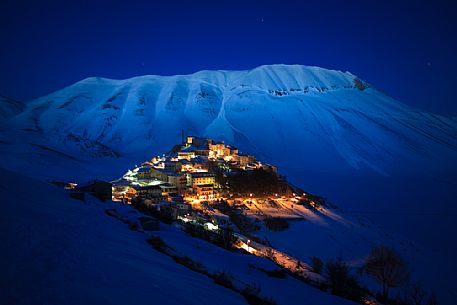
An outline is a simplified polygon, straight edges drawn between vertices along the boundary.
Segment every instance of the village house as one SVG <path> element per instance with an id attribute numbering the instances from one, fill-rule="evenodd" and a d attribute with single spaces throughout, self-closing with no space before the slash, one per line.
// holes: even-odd
<path id="1" fill-rule="evenodd" d="M 239 165 L 239 167 L 244 169 L 249 163 L 256 163 L 256 158 L 253 156 L 252 156 L 242 153 L 239 154 L 233 157 L 233 158 L 234 161 L 238 161 Z"/>
<path id="2" fill-rule="evenodd" d="M 217 210 L 215 210 L 210 213 L 210 214 L 212 221 L 216 223 L 219 226 L 224 228 L 230 226 L 231 222 L 229 216 L 222 213 Z"/>
<path id="3" fill-rule="evenodd" d="M 209 146 L 212 141 L 213 140 L 205 138 L 190 136 L 187 137 L 186 145 L 188 146 L 192 145 L 194 148 L 207 149 L 209 150 Z"/>
<path id="4" fill-rule="evenodd" d="M 130 182 L 128 181 L 122 180 L 124 181 L 115 182 L 112 187 L 112 200 L 117 201 L 123 201 L 123 202 L 127 201 L 131 201 L 132 198 L 136 197 L 136 191 L 134 187 L 132 187 Z"/>
<path id="5" fill-rule="evenodd" d="M 196 172 L 205 172 L 209 171 L 207 170 L 209 162 L 209 161 L 208 157 L 201 156 L 197 156 L 197 157 L 191 160 L 191 166 L 192 164 L 191 171 Z"/>
<path id="6" fill-rule="evenodd" d="M 193 158 L 195 158 L 195 153 L 191 147 L 187 148 L 185 148 L 178 151 L 178 156 L 177 154 L 178 160 L 185 159 L 190 161 Z"/>
<path id="7" fill-rule="evenodd" d="M 226 156 L 230 156 L 232 152 L 231 151 L 230 147 L 226 146 L 223 141 L 221 142 L 212 144 L 212 142 L 209 146 L 209 148 L 217 158 Z"/>
<path id="8" fill-rule="evenodd" d="M 158 185 L 150 185 L 146 186 L 139 186 L 135 188 L 137 192 L 137 195 L 142 198 L 158 198 L 162 197 L 162 188 Z"/>
<path id="9" fill-rule="evenodd" d="M 210 184 L 214 185 L 216 182 L 214 173 L 204 172 L 196 172 L 191 174 L 187 176 L 190 177 L 190 182 L 188 179 L 188 182 L 192 188 L 194 188 L 198 185 L 206 185 Z"/>
<path id="10" fill-rule="evenodd" d="M 167 181 L 169 184 L 174 186 L 177 187 L 179 193 L 181 193 L 187 186 L 187 178 L 185 174 L 183 173 L 168 173 L 167 176 Z"/>
<path id="11" fill-rule="evenodd" d="M 150 169 L 150 175 L 149 173 L 150 178 L 154 178 L 161 181 L 167 182 L 168 180 L 168 176 L 166 171 L 162 169 L 154 168 L 154 167 Z"/>
<path id="12" fill-rule="evenodd" d="M 167 183 L 163 183 L 165 184 L 160 184 L 159 186 L 161 189 L 163 198 L 164 197 L 171 197 L 179 195 L 177 187 L 169 184 Z"/>
<path id="13" fill-rule="evenodd" d="M 94 196 L 104 201 L 107 200 L 111 200 L 112 196 L 112 184 L 109 182 L 104 181 L 96 179 L 85 184 L 81 185 L 79 185 L 76 189 L 77 191 L 85 193 L 90 193 Z"/>
<path id="14" fill-rule="evenodd" d="M 178 161 L 174 161 L 168 160 L 164 162 L 164 170 L 166 171 L 173 172 L 177 172 L 181 171 L 182 165 L 182 163 Z"/>
<path id="15" fill-rule="evenodd" d="M 140 167 L 137 172 L 137 177 L 140 179 L 150 179 L 151 177 L 151 167 Z"/>
<path id="16" fill-rule="evenodd" d="M 194 188 L 195 193 L 198 199 L 203 199 L 210 200 L 214 199 L 214 185 L 212 184 L 203 184 L 199 185 L 196 185 Z"/>
<path id="17" fill-rule="evenodd" d="M 186 203 L 181 200 L 177 199 L 176 201 L 163 201 L 158 204 L 152 206 L 151 208 L 156 210 L 157 211 L 162 213 L 169 214 L 173 220 L 177 220 L 179 216 L 183 216 L 191 212 L 192 209 L 190 204 Z"/>

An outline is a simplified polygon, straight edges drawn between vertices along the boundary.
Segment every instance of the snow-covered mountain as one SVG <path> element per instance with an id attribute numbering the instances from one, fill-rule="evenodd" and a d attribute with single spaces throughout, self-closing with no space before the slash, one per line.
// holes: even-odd
<path id="1" fill-rule="evenodd" d="M 54 152 L 55 156 L 75 159 L 98 158 L 97 164 L 106 162 L 105 157 L 115 158 L 124 157 L 137 161 L 149 158 L 151 153 L 164 152 L 181 139 L 182 129 L 186 134 L 206 136 L 223 140 L 258 156 L 265 161 L 277 164 L 284 169 L 293 168 L 312 172 L 355 173 L 373 172 L 388 175 L 423 170 L 456 169 L 457 119 L 423 112 L 400 103 L 369 85 L 350 73 L 297 65 L 269 65 L 246 71 L 202 71 L 189 75 L 167 76 L 142 76 L 124 80 L 90 78 L 26 104 L 26 109 L 1 126 L 0 140 L 10 145 L 29 143 L 39 154 L 45 150 Z"/>
<path id="2" fill-rule="evenodd" d="M 1 221 L 4 245 L 13 246 L 4 251 L 14 264 L 4 268 L 8 272 L 0 280 L 9 281 L 20 292 L 37 282 L 36 290 L 52 295 L 49 287 L 65 288 L 53 304 L 73 295 L 84 297 L 79 284 L 96 277 L 85 288 L 104 280 L 103 293 L 110 285 L 117 294 L 108 296 L 109 303 L 123 303 L 133 295 L 135 300 L 150 294 L 137 287 L 150 287 L 149 283 L 159 282 L 159 302 L 174 293 L 174 280 L 178 272 L 185 278 L 180 282 L 184 287 L 170 302 L 177 303 L 192 289 L 208 303 L 222 296 L 231 304 L 239 301 L 238 296 L 228 292 L 204 293 L 209 281 L 192 275 L 162 257 L 146 252 L 144 242 L 109 220 L 97 209 L 87 206 L 74 206 L 75 202 L 39 180 L 56 179 L 80 181 L 91 178 L 116 179 L 126 170 L 158 153 L 164 153 L 181 140 L 181 133 L 221 139 L 278 166 L 281 172 L 305 190 L 325 196 L 338 205 L 344 221 L 335 224 L 329 221 L 320 226 L 312 222 L 296 222 L 287 232 L 261 232 L 278 248 L 304 259 L 316 254 L 325 259 L 341 255 L 352 261 L 360 261 L 373 245 L 383 242 L 393 244 L 413 264 L 417 278 L 428 287 L 434 287 L 445 298 L 443 304 L 455 304 L 455 286 L 451 280 L 457 269 L 454 258 L 457 254 L 454 248 L 456 227 L 457 117 L 447 117 L 421 111 L 400 103 L 350 73 L 303 66 L 271 65 L 245 71 L 202 71 L 189 75 L 167 76 L 144 76 L 123 80 L 89 78 L 56 92 L 24 104 L 0 97 L 0 167 L 14 171 L 0 170 L 0 192 L 7 208 Z M 77 275 L 71 285 L 48 286 L 49 280 L 44 275 L 57 268 L 58 279 Z M 340 304 L 341 300 L 322 301 L 322 295 L 311 291 L 302 296 L 315 299 L 314 303 Z M 54 253 L 63 254 L 69 265 L 81 266 L 90 261 L 88 269 L 70 268 L 68 272 Z M 121 280 L 112 280 L 122 273 L 138 279 L 126 288 Z M 175 248 L 195 243 L 177 238 Z M 41 244 L 56 246 L 51 253 L 41 249 Z M 15 271 L 24 261 L 28 261 L 23 270 Z M 101 296 L 90 290 L 92 300 Z M 25 238 L 38 242 L 18 243 Z M 231 258 L 226 265 L 239 260 Z M 91 249 L 99 245 L 95 255 Z M 5 292 L 0 297 L 12 297 Z M 23 276 L 28 282 L 22 286 Z"/>

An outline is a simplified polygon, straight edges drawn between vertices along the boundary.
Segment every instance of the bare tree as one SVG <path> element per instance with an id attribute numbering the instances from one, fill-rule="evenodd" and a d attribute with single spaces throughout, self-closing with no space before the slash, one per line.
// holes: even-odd
<path id="1" fill-rule="evenodd" d="M 382 245 L 373 248 L 369 256 L 366 261 L 364 271 L 371 276 L 382 285 L 382 295 L 385 301 L 388 297 L 389 288 L 399 287 L 407 282 L 409 278 L 409 270 L 405 261 L 392 249 Z"/>

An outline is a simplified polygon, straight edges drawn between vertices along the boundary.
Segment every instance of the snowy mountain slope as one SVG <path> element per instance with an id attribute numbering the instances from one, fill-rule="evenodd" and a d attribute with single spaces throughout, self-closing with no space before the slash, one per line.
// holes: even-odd
<path id="1" fill-rule="evenodd" d="M 264 229 L 258 234 L 268 240 L 275 248 L 290 254 L 306 262 L 311 262 L 311 256 L 317 256 L 324 261 L 338 257 L 342 258 L 355 268 L 361 267 L 365 259 L 372 248 L 381 244 L 388 245 L 395 248 L 408 263 L 411 271 L 411 282 L 419 283 L 429 291 L 434 291 L 438 296 L 441 304 L 454 304 L 457 300 L 455 293 L 457 287 L 454 280 L 457 269 L 454 259 L 456 251 L 453 242 L 455 238 L 452 234 L 456 232 L 455 215 L 451 216 L 442 215 L 438 217 L 424 213 L 424 215 L 414 213 L 408 214 L 407 208 L 413 211 L 414 207 L 408 207 L 403 208 L 405 212 L 395 215 L 395 209 L 391 209 L 393 204 L 383 212 L 379 205 L 370 208 L 380 211 L 374 214 L 367 211 L 355 213 L 338 210 L 320 214 L 314 219 L 291 222 L 289 230 L 274 232 Z M 362 275 L 362 280 L 374 291 L 379 291 L 380 286 Z M 428 238 L 437 238 L 434 242 L 423 240 Z M 402 292 L 393 288 L 393 295 Z"/>
<path id="2" fill-rule="evenodd" d="M 2 200 L 2 211 L 0 218 L 1 257 L 0 262 L 0 304 L 246 304 L 245 299 L 238 294 L 215 284 L 212 280 L 175 263 L 172 259 L 154 250 L 146 243 L 143 234 L 129 230 L 126 225 L 103 214 L 104 206 L 90 205 L 72 199 L 60 189 L 43 182 L 37 181 L 8 171 L 0 170 L 0 196 Z"/>
<path id="3" fill-rule="evenodd" d="M 23 111 L 7 120 L 0 120 L 0 166 L 41 180 L 55 178 L 80 181 L 94 178 L 115 179 L 127 169 L 159 153 L 167 151 L 181 139 L 181 129 L 187 134 L 208 136 L 221 139 L 276 165 L 293 182 L 308 191 L 326 196 L 340 207 L 358 210 L 362 216 L 374 217 L 370 212 L 382 211 L 374 220 L 395 230 L 395 238 L 389 240 L 410 259 L 413 255 L 410 248 L 394 242 L 406 236 L 414 243 L 421 243 L 419 258 L 410 263 L 419 266 L 439 262 L 437 268 L 447 270 L 444 276 L 429 280 L 448 289 L 449 276 L 456 268 L 454 252 L 446 252 L 455 242 L 455 198 L 455 183 L 433 190 L 428 183 L 418 184 L 421 188 L 419 193 L 415 184 L 404 188 L 410 178 L 392 179 L 383 177 L 387 186 L 368 180 L 365 176 L 389 175 L 395 177 L 413 174 L 431 179 L 430 172 L 447 175 L 455 181 L 457 165 L 457 119 L 428 113 L 403 105 L 359 80 L 352 74 L 312 67 L 275 65 L 261 67 L 248 71 L 203 71 L 183 76 L 145 76 L 124 80 L 90 78 L 26 104 Z M 369 239 L 358 227 L 347 230 L 338 225 L 322 230 L 308 223 L 301 223 L 282 233 L 270 235 L 271 241 L 294 255 L 306 258 L 314 254 L 330 258 L 342 253 L 347 259 L 359 259 L 374 244 L 384 239 Z M 0 188 L 8 206 L 13 202 L 7 190 L 20 194 L 19 186 L 38 183 L 2 170 Z M 20 209 L 27 210 L 28 204 L 44 204 L 35 200 L 24 202 L 34 196 L 47 198 L 48 187 L 41 193 L 42 184 L 37 185 L 32 194 L 21 200 Z M 429 213 L 420 218 L 408 214 L 390 215 L 396 212 L 418 211 Z M 109 271 L 115 264 L 110 261 L 103 264 L 103 272 L 113 276 L 119 273 Z M 24 213 L 22 223 L 32 223 L 41 219 Z M 143 248 L 133 241 L 124 248 L 133 247 L 142 253 Z M 104 243 L 91 239 L 82 246 L 92 246 Z M 143 273 L 139 277 L 151 282 L 152 275 Z M 88 218 L 98 222 L 95 216 L 83 214 L 78 219 Z M 436 264 L 420 270 L 427 278 L 428 272 Z M 122 241 L 133 237 L 129 234 L 122 232 Z M 111 228 L 115 225 L 103 222 L 99 226 Z M 455 304 L 455 298 L 442 302 L 446 304 Z M 362 182 L 350 176 L 360 175 Z M 138 254 L 140 261 L 149 259 Z M 55 238 L 61 240 L 66 236 L 60 235 Z M 33 278 L 41 275 L 37 270 Z M 6 179 L 13 176 L 11 184 Z M 116 281 L 114 287 L 121 287 Z"/>
<path id="4" fill-rule="evenodd" d="M 200 263 L 211 272 L 225 272 L 233 277 L 233 283 L 236 285 L 256 284 L 260 289 L 260 295 L 272 299 L 279 305 L 310 304 L 310 305 L 327 304 L 345 304 L 349 305 L 357 303 L 334 296 L 328 292 L 324 292 L 289 276 L 282 278 L 274 278 L 255 268 L 261 268 L 264 270 L 278 270 L 278 266 L 269 260 L 260 257 L 231 252 L 199 239 L 191 238 L 187 234 L 176 228 L 170 226 L 164 225 L 158 235 L 169 245 L 178 252 L 183 253 Z"/>
<path id="5" fill-rule="evenodd" d="M 2 96 L 0 96 L 0 120 L 7 120 L 13 117 L 23 111 L 25 107 L 24 106 L 21 102 L 16 101 Z"/>
<path id="6" fill-rule="evenodd" d="M 0 140 L 10 145 L 5 151 L 13 151 L 16 144 L 27 143 L 47 148 L 65 155 L 101 165 L 107 158 L 126 157 L 134 161 L 149 158 L 151 153 L 164 152 L 181 140 L 181 131 L 194 135 L 202 135 L 225 140 L 243 150 L 257 155 L 265 161 L 279 165 L 282 169 L 299 168 L 308 171 L 358 174 L 367 172 L 385 175 L 394 175 L 427 170 L 455 170 L 457 166 L 457 121 L 452 118 L 419 111 L 396 101 L 363 82 L 350 73 L 296 65 L 271 65 L 247 71 L 201 71 L 191 75 L 169 76 L 144 76 L 123 80 L 112 80 L 100 78 L 89 78 L 49 95 L 30 102 L 22 113 L 0 126 Z"/>
<path id="7" fill-rule="evenodd" d="M 177 264 L 170 258 L 152 249 L 145 241 L 146 235 L 129 230 L 126 225 L 104 214 L 104 209 L 116 207 L 116 203 L 102 203 L 93 198 L 86 203 L 72 199 L 61 188 L 0 169 L 0 194 L 3 208 L 0 217 L 1 256 L 0 265 L 2 272 L 0 279 L 0 304 L 79 304 L 83 303 L 92 304 L 100 303 L 107 304 L 185 304 L 246 304 L 241 296 L 216 284 L 210 279 Z M 196 239 L 172 226 L 161 224 L 161 231 L 155 232 L 183 256 L 187 256 L 200 263 L 212 273 L 227 272 L 234 277 L 235 282 L 244 285 L 255 285 L 260 287 L 261 295 L 273 299 L 280 305 L 292 305 L 306 302 L 310 304 L 342 304 L 349 305 L 355 303 L 335 296 L 290 277 L 280 279 L 269 276 L 251 266 L 271 270 L 278 270 L 277 265 L 263 258 L 228 251 L 202 240 Z M 124 206 L 124 210 L 133 208 Z"/>

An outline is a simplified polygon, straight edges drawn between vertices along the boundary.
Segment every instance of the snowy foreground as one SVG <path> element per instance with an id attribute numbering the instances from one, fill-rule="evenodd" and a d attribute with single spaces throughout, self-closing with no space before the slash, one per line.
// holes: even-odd
<path id="1" fill-rule="evenodd" d="M 1 186 L 0 191 L 2 199 L 1 232 L 2 247 L 0 300 L 2 304 L 196 304 L 245 304 L 244 299 L 228 290 L 213 284 L 211 280 L 189 270 L 154 250 L 145 242 L 145 238 L 139 233 L 128 230 L 126 226 L 115 220 L 106 216 L 100 206 L 84 204 L 79 201 L 71 199 L 59 189 L 53 186 L 9 172 L 1 171 Z"/>
<path id="2" fill-rule="evenodd" d="M 269 240 L 274 247 L 308 263 L 313 254 L 325 260 L 341 256 L 355 267 L 365 258 L 372 246 L 384 243 L 395 247 L 410 264 L 414 280 L 437 292 L 442 304 L 457 304 L 455 233 L 457 229 L 457 118 L 441 116 L 414 109 L 398 102 L 349 73 L 312 67 L 276 65 L 260 67 L 249 71 L 205 71 L 183 76 L 146 76 L 123 80 L 90 78 L 44 97 L 25 103 L 0 98 L 0 191 L 2 210 L 1 217 L 0 304 L 238 304 L 247 302 L 239 294 L 214 283 L 212 279 L 177 264 L 171 258 L 152 249 L 143 233 L 132 231 L 124 224 L 104 213 L 105 206 L 93 201 L 86 204 L 70 198 L 60 189 L 45 182 L 52 179 L 82 182 L 96 177 L 110 181 L 151 156 L 166 152 L 172 144 L 180 142 L 182 129 L 187 134 L 221 139 L 262 160 L 279 166 L 280 173 L 287 176 L 291 182 L 309 192 L 324 196 L 340 208 L 327 214 L 308 214 L 306 220 L 293 222 L 287 231 L 273 232 L 262 229 L 259 235 Z M 191 238 L 172 226 L 164 225 L 158 234 L 177 251 L 187 254 L 213 271 L 229 271 L 241 281 L 260 285 L 263 294 L 281 304 L 345 304 L 349 302 L 292 279 L 277 279 L 269 277 L 249 264 L 266 269 L 276 268 L 271 262 L 258 257 L 227 252 L 202 241 Z M 367 281 L 371 289 L 378 287 Z"/>
<path id="3" fill-rule="evenodd" d="M 104 214 L 104 210 L 116 206 L 93 199 L 86 203 L 72 199 L 63 190 L 43 182 L 2 170 L 0 174 L 0 194 L 2 198 L 1 231 L 2 248 L 0 300 L 2 304 L 192 304 L 246 304 L 243 296 L 216 284 L 208 277 L 192 271 L 176 263 L 169 257 L 151 248 L 146 242 L 147 234 L 129 230 L 126 225 Z M 162 225 L 162 230 L 158 234 L 178 252 L 200 263 L 212 272 L 228 272 L 241 283 L 254 284 L 260 287 L 262 294 L 283 304 L 354 304 L 321 291 L 292 278 L 278 279 L 270 277 L 251 266 L 272 270 L 279 269 L 273 262 L 258 257 L 229 252 L 201 240 L 194 239 L 172 226 Z"/>

